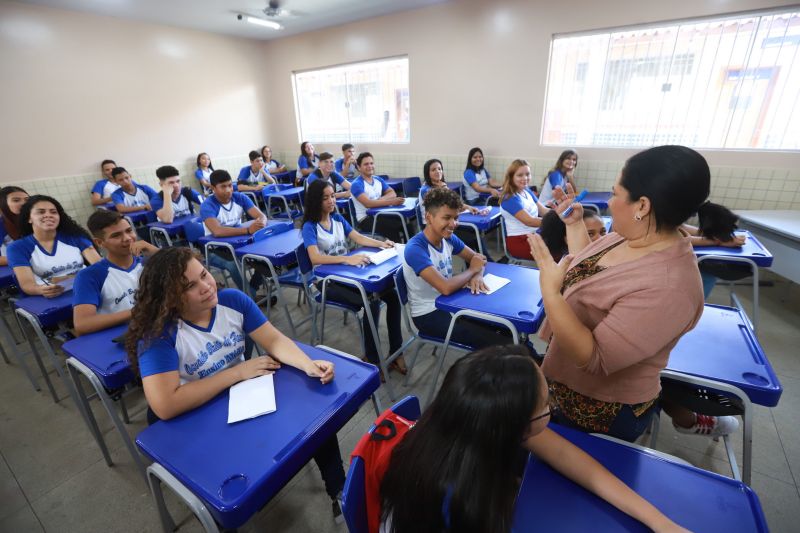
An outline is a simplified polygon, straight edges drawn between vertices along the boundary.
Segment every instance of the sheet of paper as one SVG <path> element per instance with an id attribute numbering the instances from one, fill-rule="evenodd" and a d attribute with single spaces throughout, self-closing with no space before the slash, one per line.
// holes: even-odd
<path id="1" fill-rule="evenodd" d="M 485 274 L 483 279 L 485 284 L 490 290 L 485 294 L 491 294 L 495 292 L 509 283 L 511 283 L 509 279 L 501 277 L 489 273 Z"/>
<path id="2" fill-rule="evenodd" d="M 64 291 L 68 291 L 73 289 L 74 281 L 75 281 L 75 277 L 73 276 L 58 282 L 57 284 L 62 287 L 63 287 Z"/>
<path id="3" fill-rule="evenodd" d="M 395 248 L 388 248 L 374 253 L 369 256 L 371 262 L 376 265 L 379 265 L 384 262 L 393 257 L 397 256 L 398 252 Z"/>
<path id="4" fill-rule="evenodd" d="M 276 403 L 274 387 L 273 373 L 243 381 L 231 387 L 229 391 L 229 407 L 228 420 L 229 424 L 271 413 L 276 411 Z"/>

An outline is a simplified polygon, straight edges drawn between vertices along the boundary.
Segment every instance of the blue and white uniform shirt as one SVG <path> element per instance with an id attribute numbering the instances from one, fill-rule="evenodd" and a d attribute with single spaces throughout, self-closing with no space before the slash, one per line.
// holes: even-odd
<path id="1" fill-rule="evenodd" d="M 4 219 L 0 215 L 0 256 L 7 256 L 7 249 L 10 244 L 14 241 L 8 233 L 5 226 Z"/>
<path id="2" fill-rule="evenodd" d="M 524 211 L 532 217 L 539 217 L 538 213 L 537 198 L 527 189 L 524 190 L 501 202 L 501 211 L 506 227 L 506 232 L 507 236 L 514 236 L 530 234 L 535 232 L 536 228 L 527 226 L 514 216 L 520 211 Z"/>
<path id="3" fill-rule="evenodd" d="M 237 180 L 237 184 L 242 184 L 254 186 L 259 184 L 268 182 L 267 177 L 271 177 L 265 165 L 259 172 L 255 173 L 252 172 L 252 167 L 249 165 L 241 168 Z"/>
<path id="4" fill-rule="evenodd" d="M 46 280 L 55 277 L 72 275 L 84 268 L 84 259 L 81 251 L 92 247 L 92 243 L 84 237 L 66 235 L 58 233 L 54 242 L 52 252 L 48 253 L 39 243 L 33 235 L 26 236 L 12 243 L 8 248 L 8 262 L 11 267 L 27 266 L 32 269 L 37 284 L 44 285 Z"/>
<path id="5" fill-rule="evenodd" d="M 338 213 L 331 214 L 331 226 L 330 230 L 325 229 L 320 223 L 306 222 L 303 226 L 302 231 L 303 241 L 306 248 L 316 244 L 321 254 L 335 256 L 346 255 L 348 251 L 348 237 L 353 229 L 345 219 Z"/>
<path id="6" fill-rule="evenodd" d="M 471 169 L 466 169 L 463 175 L 463 179 L 465 186 L 465 197 L 468 202 L 473 202 L 479 198 L 480 194 L 471 187 L 474 182 L 483 187 L 487 187 L 489 184 L 490 173 L 485 168 L 477 173 Z"/>
<path id="7" fill-rule="evenodd" d="M 120 186 L 113 182 L 107 179 L 101 179 L 96 182 L 92 188 L 91 193 L 95 193 L 99 194 L 102 198 L 106 198 L 111 197 L 112 194 L 120 188 Z"/>
<path id="8" fill-rule="evenodd" d="M 353 199 L 356 212 L 356 217 L 359 222 L 366 218 L 367 214 L 367 207 L 362 204 L 358 199 L 360 195 L 365 193 L 370 200 L 376 200 L 382 197 L 388 187 L 382 179 L 376 176 L 372 176 L 372 183 L 368 183 L 363 176 L 359 176 L 352 183 L 350 191 Z"/>
<path id="9" fill-rule="evenodd" d="M 561 187 L 564 191 L 566 188 L 566 181 L 562 173 L 558 170 L 554 170 L 548 174 L 542 187 L 539 198 L 544 206 L 553 200 L 553 195 L 555 187 Z"/>
<path id="10" fill-rule="evenodd" d="M 315 153 L 314 159 L 311 161 L 304 155 L 299 156 L 298 161 L 298 168 L 296 172 L 296 179 L 302 179 L 303 177 L 301 169 L 314 169 L 318 168 L 319 162 L 319 158 Z"/>
<path id="11" fill-rule="evenodd" d="M 187 188 L 183 188 L 180 193 L 177 200 L 172 200 L 173 213 L 175 218 L 187 216 L 193 213 L 193 209 L 187 195 L 191 196 L 197 204 L 201 204 L 203 200 L 200 197 L 197 192 L 192 189 Z M 152 198 L 150 203 L 153 214 L 164 207 L 163 192 L 162 190 Z"/>
<path id="12" fill-rule="evenodd" d="M 282 166 L 280 162 L 278 160 L 272 159 L 264 166 L 271 175 L 275 171 Z"/>
<path id="13" fill-rule="evenodd" d="M 195 178 L 197 179 L 198 183 L 205 194 L 211 194 L 211 189 L 203 186 L 202 181 L 204 180 L 210 182 L 210 176 L 213 171 L 210 169 L 204 169 L 198 168 L 195 172 Z"/>
<path id="14" fill-rule="evenodd" d="M 122 189 L 121 187 L 111 195 L 113 203 L 116 205 L 121 204 L 128 207 L 135 207 L 144 206 L 150 204 L 152 199 L 157 193 L 150 187 L 146 185 L 138 185 L 137 183 L 135 194 L 129 194 Z"/>
<path id="15" fill-rule="evenodd" d="M 349 178 L 354 177 L 358 172 L 357 167 L 355 163 L 350 163 L 348 169 L 344 169 L 344 157 L 335 160 L 335 170 L 340 174 L 342 174 Z"/>
<path id="16" fill-rule="evenodd" d="M 430 313 L 436 309 L 435 299 L 441 294 L 420 276 L 421 272 L 432 265 L 444 278 L 449 279 L 453 277 L 453 261 L 452 256 L 458 254 L 465 248 L 465 244 L 455 235 L 442 241 L 441 247 L 437 248 L 427 240 L 424 233 L 420 232 L 412 238 L 405 247 L 403 261 L 404 276 L 408 290 L 408 297 L 412 316 L 416 317 Z"/>
<path id="17" fill-rule="evenodd" d="M 332 172 L 327 178 L 322 177 L 319 168 L 308 176 L 306 182 L 306 188 L 315 181 L 320 180 L 326 181 L 330 183 L 333 187 L 335 192 L 340 192 L 344 191 L 342 184 L 345 180 L 343 176 L 336 172 Z"/>
<path id="18" fill-rule="evenodd" d="M 218 293 L 218 304 L 212 311 L 212 316 L 208 327 L 204 328 L 181 319 L 170 325 L 160 337 L 152 341 L 149 346 L 139 350 L 139 366 L 142 377 L 178 370 L 181 384 L 208 377 L 244 361 L 245 337 L 266 323 L 267 319 L 251 298 L 236 289 L 224 289 Z"/>
<path id="19" fill-rule="evenodd" d="M 245 194 L 234 192 L 230 202 L 223 204 L 213 195 L 207 198 L 200 207 L 200 217 L 204 222 L 209 218 L 216 218 L 221 226 L 233 227 L 237 227 L 241 225 L 242 218 L 247 211 L 255 206 L 253 203 Z M 204 223 L 205 235 L 209 235 L 212 233 Z"/>
<path id="20" fill-rule="evenodd" d="M 141 259 L 135 256 L 132 265 L 127 269 L 123 269 L 105 259 L 80 271 L 77 276 L 73 288 L 73 305 L 89 304 L 96 306 L 98 314 L 109 314 L 131 309 L 135 303 L 135 296 L 143 266 Z"/>

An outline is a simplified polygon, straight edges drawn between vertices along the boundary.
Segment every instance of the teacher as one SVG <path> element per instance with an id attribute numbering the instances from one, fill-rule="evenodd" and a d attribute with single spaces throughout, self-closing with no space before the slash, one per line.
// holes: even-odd
<path id="1" fill-rule="evenodd" d="M 540 270 L 540 283 L 547 319 L 539 335 L 550 342 L 542 368 L 558 411 L 553 421 L 589 432 L 603 433 L 632 442 L 643 433 L 659 406 L 660 374 L 679 339 L 696 325 L 702 313 L 704 301 L 701 279 L 689 236 L 679 228 L 705 202 L 710 190 L 709 165 L 699 153 L 684 146 L 659 146 L 634 155 L 625 164 L 613 188 L 608 207 L 613 219 L 613 232 L 591 243 L 582 219 L 583 207 L 574 202 L 574 190 L 557 195 L 556 211 L 562 215 L 570 204 L 575 208 L 565 219 L 569 254 L 556 264 L 539 235 L 529 236 L 530 249 Z"/>

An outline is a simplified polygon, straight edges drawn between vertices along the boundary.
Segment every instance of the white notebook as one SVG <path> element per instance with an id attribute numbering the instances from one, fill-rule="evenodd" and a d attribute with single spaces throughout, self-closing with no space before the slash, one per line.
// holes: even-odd
<path id="1" fill-rule="evenodd" d="M 392 258 L 397 256 L 398 252 L 395 248 L 388 248 L 386 249 L 382 249 L 381 251 L 368 254 L 369 256 L 370 262 L 376 265 L 379 265 L 388 260 Z"/>
<path id="2" fill-rule="evenodd" d="M 490 289 L 485 294 L 492 294 L 506 285 L 511 282 L 509 279 L 501 277 L 488 273 L 483 276 L 484 284 Z"/>
<path id="3" fill-rule="evenodd" d="M 273 373 L 240 382 L 229 389 L 229 407 L 228 420 L 229 424 L 271 413 L 276 411 L 276 402 L 274 388 Z"/>

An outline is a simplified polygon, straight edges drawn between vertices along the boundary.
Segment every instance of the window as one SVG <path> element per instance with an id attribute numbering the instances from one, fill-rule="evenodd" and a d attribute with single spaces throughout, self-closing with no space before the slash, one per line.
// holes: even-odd
<path id="1" fill-rule="evenodd" d="M 358 63 L 311 71 L 295 72 L 293 78 L 296 110 L 300 140 L 324 143 L 410 143 L 408 57 Z"/>
<path id="2" fill-rule="evenodd" d="M 560 146 L 644 147 L 662 144 L 678 144 L 713 149 L 800 150 L 800 11 L 764 13 L 670 23 L 577 35 L 556 35 L 552 42 L 541 144 Z"/>

